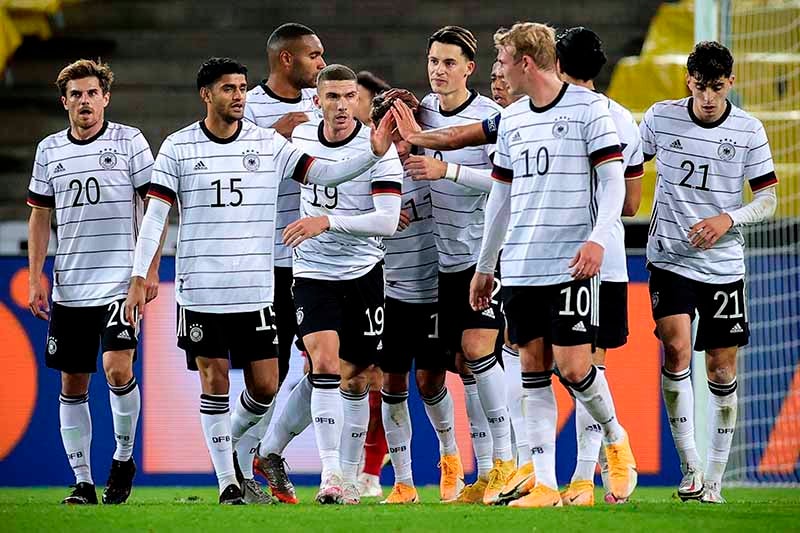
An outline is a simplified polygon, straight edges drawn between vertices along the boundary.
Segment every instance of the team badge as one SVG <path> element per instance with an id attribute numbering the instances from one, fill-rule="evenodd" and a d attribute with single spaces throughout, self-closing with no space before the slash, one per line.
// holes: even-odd
<path id="1" fill-rule="evenodd" d="M 111 151 L 105 151 L 100 153 L 99 162 L 100 166 L 104 169 L 108 170 L 114 168 L 117 163 L 117 156 Z"/>
<path id="2" fill-rule="evenodd" d="M 568 117 L 558 117 L 555 122 L 552 129 L 552 133 L 554 137 L 558 138 L 562 138 L 566 136 L 569 130 L 569 124 L 567 120 Z"/>
<path id="3" fill-rule="evenodd" d="M 196 343 L 201 341 L 204 335 L 203 333 L 202 326 L 193 323 L 189 331 L 189 337 L 191 341 Z"/>
<path id="4" fill-rule="evenodd" d="M 242 160 L 244 168 L 249 171 L 253 172 L 258 170 L 260 166 L 260 158 L 258 154 L 253 151 L 246 151 L 244 155 Z"/>
<path id="5" fill-rule="evenodd" d="M 734 145 L 730 141 L 729 139 L 722 139 L 722 143 L 718 148 L 717 152 L 719 157 L 724 161 L 730 161 L 735 156 L 736 152 Z"/>
<path id="6" fill-rule="evenodd" d="M 57 349 L 57 343 L 55 338 L 51 337 L 49 337 L 47 344 L 47 348 L 48 354 L 52 355 L 56 353 Z"/>
<path id="7" fill-rule="evenodd" d="M 651 302 L 653 310 L 654 309 L 656 308 L 659 302 L 659 294 L 658 292 L 654 292 L 651 297 Z"/>
<path id="8" fill-rule="evenodd" d="M 302 322 L 304 318 L 304 312 L 302 307 L 299 307 L 296 311 L 296 317 L 297 323 L 299 326 Z"/>

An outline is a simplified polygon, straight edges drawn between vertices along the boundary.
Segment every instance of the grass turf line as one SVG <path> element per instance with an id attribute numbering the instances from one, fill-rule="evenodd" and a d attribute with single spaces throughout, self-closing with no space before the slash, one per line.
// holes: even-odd
<path id="1" fill-rule="evenodd" d="M 621 506 L 605 505 L 598 490 L 595 508 L 527 509 L 444 504 L 437 503 L 438 491 L 434 486 L 420 489 L 422 504 L 402 506 L 377 505 L 377 500 L 368 499 L 358 506 L 322 506 L 312 503 L 315 492 L 314 488 L 299 488 L 300 505 L 222 507 L 217 504 L 217 489 L 209 487 L 135 487 L 130 502 L 122 506 L 63 506 L 58 503 L 69 491 L 64 488 L 0 488 L 0 528 L 3 532 L 64 531 L 166 531 L 279 532 L 303 530 L 382 533 L 400 531 L 505 531 L 601 531 L 644 531 L 651 533 L 662 531 L 771 531 L 798 531 L 800 527 L 800 489 L 728 489 L 723 492 L 729 504 L 717 506 L 672 500 L 672 488 L 639 488 L 630 504 Z"/>

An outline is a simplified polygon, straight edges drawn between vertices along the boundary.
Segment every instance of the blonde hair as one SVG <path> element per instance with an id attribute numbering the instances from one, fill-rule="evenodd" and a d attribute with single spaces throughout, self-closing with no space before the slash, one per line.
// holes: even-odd
<path id="1" fill-rule="evenodd" d="M 546 24 L 527 22 L 517 22 L 509 29 L 501 28 L 494 35 L 494 42 L 496 47 L 510 47 L 514 49 L 514 57 L 517 61 L 524 55 L 531 57 L 536 67 L 542 70 L 554 70 L 556 62 L 556 51 L 555 30 Z"/>
<path id="2" fill-rule="evenodd" d="M 85 59 L 80 59 L 68 65 L 61 70 L 55 83 L 59 90 L 62 96 L 66 96 L 66 89 L 69 81 L 91 77 L 96 77 L 99 81 L 103 94 L 108 93 L 114 80 L 114 75 L 108 64 L 100 62 L 101 60 L 96 61 Z"/>

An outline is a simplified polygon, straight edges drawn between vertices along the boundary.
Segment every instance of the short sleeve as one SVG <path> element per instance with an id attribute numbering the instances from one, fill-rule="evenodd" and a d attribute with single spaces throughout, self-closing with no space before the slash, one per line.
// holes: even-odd
<path id="1" fill-rule="evenodd" d="M 654 158 L 657 151 L 657 147 L 655 134 L 654 113 L 654 106 L 651 106 L 644 115 L 639 128 L 642 145 L 643 158 L 648 161 Z"/>
<path id="2" fill-rule="evenodd" d="M 37 147 L 37 149 L 27 196 L 27 204 L 32 207 L 37 208 L 55 208 L 55 199 L 53 185 L 49 178 L 47 171 L 47 165 L 46 150 L 42 141 Z"/>
<path id="3" fill-rule="evenodd" d="M 302 184 L 305 183 L 307 172 L 314 160 L 314 158 L 306 154 L 276 131 L 273 130 L 273 152 L 275 171 L 281 180 L 292 179 Z"/>
<path id="4" fill-rule="evenodd" d="M 146 196 L 150 184 L 154 161 L 150 147 L 141 131 L 137 131 L 131 140 L 131 146 L 132 154 L 129 161 L 129 167 L 130 177 L 133 185 L 141 197 Z"/>
<path id="5" fill-rule="evenodd" d="M 392 144 L 389 149 L 379 161 L 370 169 L 371 185 L 371 192 L 373 195 L 386 194 L 402 195 L 403 168 L 395 146 Z"/>
<path id="6" fill-rule="evenodd" d="M 584 117 L 583 135 L 592 168 L 596 168 L 601 165 L 613 161 L 623 161 L 619 139 L 614 123 L 609 111 L 607 102 L 602 98 L 596 98 L 586 109 L 586 113 Z"/>
<path id="7" fill-rule="evenodd" d="M 498 119 L 499 123 L 496 135 L 496 149 L 494 155 L 492 176 L 494 179 L 504 183 L 511 183 L 513 176 L 513 168 L 510 156 L 510 152 L 507 140 L 507 121 L 503 122 Z"/>
<path id="8" fill-rule="evenodd" d="M 752 135 L 748 144 L 744 170 L 745 176 L 749 181 L 751 190 L 755 192 L 776 184 L 778 180 L 775 173 L 775 169 L 767 136 L 763 125 L 759 122 L 757 131 Z"/>
<path id="9" fill-rule="evenodd" d="M 163 143 L 152 168 L 151 183 L 148 192 L 148 197 L 153 197 L 163 201 L 171 205 L 175 202 L 180 191 L 179 187 L 180 175 L 180 165 L 178 159 L 178 155 L 172 139 L 169 136 Z"/>
<path id="10" fill-rule="evenodd" d="M 642 150 L 642 143 L 639 129 L 632 117 L 630 122 L 625 124 L 625 128 L 620 128 L 619 134 L 623 157 L 625 165 L 624 175 L 626 180 L 632 180 L 640 178 L 644 175 L 644 158 Z"/>

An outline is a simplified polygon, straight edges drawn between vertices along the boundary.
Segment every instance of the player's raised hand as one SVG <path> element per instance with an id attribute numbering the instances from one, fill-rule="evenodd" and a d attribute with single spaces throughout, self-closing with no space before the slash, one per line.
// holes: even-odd
<path id="1" fill-rule="evenodd" d="M 434 181 L 443 178 L 447 170 L 447 163 L 428 156 L 423 156 L 411 155 L 404 161 L 404 168 L 409 176 L 416 181 L 425 180 Z"/>
<path id="2" fill-rule="evenodd" d="M 50 312 L 48 296 L 47 292 L 39 276 L 31 276 L 29 283 L 29 308 L 34 316 L 43 320 L 48 320 L 48 313 Z"/>
<path id="3" fill-rule="evenodd" d="M 138 320 L 144 317 L 144 311 L 146 303 L 146 282 L 144 278 L 137 276 L 131 277 L 128 293 L 124 305 L 124 310 L 126 321 L 134 327 L 136 327 Z"/>
<path id="4" fill-rule="evenodd" d="M 328 217 L 324 216 L 310 217 L 302 218 L 290 224 L 284 229 L 283 236 L 283 241 L 286 246 L 295 247 L 305 240 L 312 238 L 326 231 L 330 228 L 330 223 Z"/>
<path id="5" fill-rule="evenodd" d="M 395 118 L 397 129 L 403 139 L 407 140 L 413 134 L 421 132 L 422 130 L 414 117 L 412 110 L 400 99 L 394 101 L 392 110 L 391 111 Z"/>
<path id="6" fill-rule="evenodd" d="M 572 270 L 571 274 L 573 278 L 578 280 L 591 278 L 599 272 L 602 264 L 604 253 L 604 248 L 600 245 L 592 241 L 587 241 L 581 247 L 573 259 L 570 261 L 569 266 Z"/>
<path id="7" fill-rule="evenodd" d="M 274 129 L 284 137 L 290 139 L 293 131 L 295 127 L 310 120 L 305 112 L 289 112 L 276 121 L 271 127 Z"/>
<path id="8" fill-rule="evenodd" d="M 373 124 L 370 139 L 373 152 L 379 156 L 383 156 L 392 144 L 392 133 L 395 127 L 395 123 L 394 116 L 390 113 L 386 113 L 376 128 Z"/>
<path id="9" fill-rule="evenodd" d="M 469 301 L 473 310 L 477 311 L 481 311 L 490 307 L 492 298 L 492 292 L 494 285 L 494 274 L 490 274 L 475 272 L 470 284 Z"/>
<path id="10" fill-rule="evenodd" d="M 709 249 L 724 235 L 729 231 L 733 224 L 732 218 L 727 213 L 722 214 L 702 220 L 691 227 L 688 233 L 688 237 L 692 246 L 703 249 Z"/>
<path id="11" fill-rule="evenodd" d="M 405 106 L 415 112 L 419 106 L 419 101 L 413 93 L 405 89 L 397 88 L 393 88 L 384 93 L 384 98 L 403 102 Z"/>
<path id="12" fill-rule="evenodd" d="M 406 210 L 401 210 L 398 223 L 397 231 L 400 232 L 404 230 L 409 226 L 411 222 L 411 218 Z"/>

